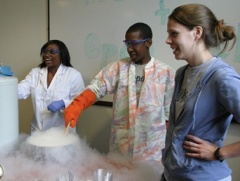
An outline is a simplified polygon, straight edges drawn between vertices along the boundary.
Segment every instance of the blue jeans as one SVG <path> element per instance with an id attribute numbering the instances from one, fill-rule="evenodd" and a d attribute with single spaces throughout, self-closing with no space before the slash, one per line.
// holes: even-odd
<path id="1" fill-rule="evenodd" d="M 232 179 L 231 175 L 223 179 L 217 181 L 232 181 Z"/>
<path id="2" fill-rule="evenodd" d="M 223 179 L 217 181 L 232 181 L 232 179 L 231 175 Z M 167 181 L 164 175 L 165 174 L 162 174 L 161 179 L 160 181 Z"/>

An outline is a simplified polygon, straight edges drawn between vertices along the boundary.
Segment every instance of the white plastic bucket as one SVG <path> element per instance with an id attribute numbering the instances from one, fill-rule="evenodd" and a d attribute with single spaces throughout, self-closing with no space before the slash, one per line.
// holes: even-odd
<path id="1" fill-rule="evenodd" d="M 63 164 L 67 162 L 72 159 L 76 155 L 76 151 L 79 145 L 80 141 L 79 137 L 77 134 L 73 133 L 69 133 L 65 136 L 64 131 L 65 128 L 61 127 L 53 127 L 45 131 L 36 131 L 31 134 L 21 146 L 21 151 L 27 155 L 30 158 L 37 161 L 45 161 L 55 162 L 61 164 Z"/>
<path id="2" fill-rule="evenodd" d="M 19 131 L 18 108 L 18 104 L 17 87 L 18 81 L 16 77 L 6 76 L 0 76 L 0 146 L 11 143 L 17 140 L 18 139 Z"/>

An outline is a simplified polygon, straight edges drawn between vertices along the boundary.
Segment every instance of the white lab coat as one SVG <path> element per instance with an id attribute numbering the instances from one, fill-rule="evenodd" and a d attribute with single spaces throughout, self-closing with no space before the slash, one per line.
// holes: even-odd
<path id="1" fill-rule="evenodd" d="M 31 129 L 32 131 L 37 129 L 42 130 L 46 130 L 52 127 L 64 126 L 63 110 L 60 110 L 53 113 L 47 110 L 47 106 L 54 101 L 60 100 L 64 101 L 66 108 L 70 104 L 75 97 L 80 94 L 83 90 L 85 86 L 80 72 L 75 69 L 71 67 L 67 67 L 63 65 L 60 65 L 49 87 L 47 87 L 47 77 L 48 71 L 46 67 L 41 69 L 38 67 L 32 69 L 25 79 L 21 81 L 18 85 L 18 99 L 26 99 L 30 95 L 31 95 L 34 111 L 34 115 L 32 120 Z"/>

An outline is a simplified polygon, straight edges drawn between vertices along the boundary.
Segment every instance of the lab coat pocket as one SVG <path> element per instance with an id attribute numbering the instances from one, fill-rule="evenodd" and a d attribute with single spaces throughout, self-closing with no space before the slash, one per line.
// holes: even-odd
<path id="1" fill-rule="evenodd" d="M 150 132 L 147 133 L 147 146 L 149 151 L 153 149 L 158 145 L 159 141 L 157 138 L 158 136 L 157 137 L 158 133 L 156 133 L 158 132 L 154 133 L 150 131 Z"/>
<path id="2" fill-rule="evenodd" d="M 118 86 L 118 88 L 124 88 L 128 87 L 128 80 L 127 82 L 128 79 L 124 80 L 119 81 Z"/>
<path id="3" fill-rule="evenodd" d="M 31 93 L 31 96 L 33 100 L 38 101 L 42 101 L 44 98 L 45 97 L 44 92 L 42 88 L 31 87 L 31 91 L 30 89 Z"/>
<path id="4" fill-rule="evenodd" d="M 164 102 L 163 102 L 164 100 L 165 86 L 158 82 L 149 82 L 142 87 L 141 95 L 141 99 L 144 100 L 145 104 L 152 106 L 162 106 Z"/>
<path id="5" fill-rule="evenodd" d="M 44 88 L 41 88 L 31 87 L 31 94 L 33 106 L 36 113 L 50 114 L 48 113 L 50 113 L 47 108 L 48 104 L 52 103 L 51 102 L 50 98 L 47 94 Z"/>
<path id="6" fill-rule="evenodd" d="M 113 137 L 112 143 L 111 147 L 115 147 L 115 149 L 116 149 L 121 153 L 127 153 L 128 151 L 128 130 L 124 129 L 117 129 L 116 132 L 115 138 Z"/>
<path id="7" fill-rule="evenodd" d="M 160 151 L 164 146 L 165 141 L 164 137 L 165 139 L 164 133 L 161 133 L 165 131 L 149 131 L 147 134 L 147 145 L 149 152 L 154 152 L 152 153 L 156 152 L 160 153 Z"/>

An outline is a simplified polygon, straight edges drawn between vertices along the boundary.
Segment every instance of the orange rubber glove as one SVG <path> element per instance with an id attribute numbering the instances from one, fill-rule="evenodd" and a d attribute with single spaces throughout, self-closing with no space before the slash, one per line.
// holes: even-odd
<path id="1" fill-rule="evenodd" d="M 73 128 L 75 128 L 77 123 L 77 121 L 80 115 L 83 110 L 88 108 L 89 107 L 93 104 L 94 104 L 96 100 L 96 96 L 95 93 L 90 90 L 84 90 L 80 95 L 76 97 L 73 101 L 64 111 L 65 127 L 66 125 L 66 128 L 70 121 L 70 126 Z"/>

